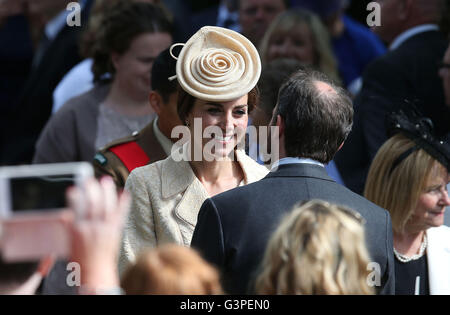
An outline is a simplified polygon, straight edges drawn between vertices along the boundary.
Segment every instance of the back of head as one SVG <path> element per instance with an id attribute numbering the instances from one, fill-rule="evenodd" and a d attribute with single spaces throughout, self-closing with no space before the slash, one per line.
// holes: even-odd
<path id="1" fill-rule="evenodd" d="M 134 266 L 131 266 L 125 273 L 122 279 L 122 287 L 128 295 L 141 294 L 160 294 L 183 295 L 209 295 L 222 293 L 218 273 L 213 267 L 208 264 L 192 249 L 176 245 L 166 245 L 161 247 L 142 253 L 137 260 Z"/>
<path id="2" fill-rule="evenodd" d="M 262 271 L 256 282 L 256 291 L 261 294 L 370 294 L 374 291 L 367 284 L 367 266 L 369 262 L 369 256 L 365 244 L 364 230 L 359 215 L 354 211 L 322 201 L 312 201 L 295 206 L 292 212 L 285 217 L 269 241 L 263 262 Z"/>
<path id="3" fill-rule="evenodd" d="M 137 36 L 147 33 L 165 33 L 172 34 L 172 25 L 166 13 L 161 7 L 143 2 L 139 2 L 120 1 L 113 6 L 102 16 L 95 44 L 93 45 L 91 53 L 94 61 L 92 69 L 95 81 L 99 81 L 104 74 L 109 73 L 114 75 L 115 71 L 111 58 L 112 53 L 124 54 L 130 47 L 132 42 Z"/>
<path id="4" fill-rule="evenodd" d="M 258 108 L 264 111 L 264 113 L 270 117 L 272 116 L 273 109 L 276 104 L 279 90 L 281 86 L 292 74 L 301 69 L 307 68 L 302 63 L 295 59 L 287 58 L 281 58 L 272 61 L 266 65 L 263 69 L 258 83 L 258 87 L 260 91 L 260 102 Z"/>
<path id="5" fill-rule="evenodd" d="M 101 22 L 104 14 L 106 12 L 111 8 L 119 3 L 128 0 L 96 0 L 94 3 L 89 15 L 88 25 L 83 34 L 81 42 L 81 51 L 83 56 L 87 58 L 91 56 L 93 46 L 95 45 L 97 35 L 100 30 L 102 26 Z"/>
<path id="6" fill-rule="evenodd" d="M 277 106 L 274 114 L 283 117 L 285 127 L 284 134 L 285 148 L 287 156 L 294 157 L 310 158 L 323 163 L 327 163 L 331 161 L 341 145 L 345 140 L 351 130 L 353 119 L 353 107 L 352 102 L 346 91 L 333 83 L 321 72 L 309 71 L 299 71 L 289 78 L 280 89 Z"/>
<path id="7" fill-rule="evenodd" d="M 170 95 L 176 92 L 178 87 L 177 80 L 172 80 L 171 78 L 176 75 L 176 59 L 173 58 L 170 53 L 170 49 L 166 49 L 158 55 L 153 64 L 151 75 L 151 85 L 152 89 L 158 92 L 162 97 L 164 102 L 167 103 L 169 99 Z"/>

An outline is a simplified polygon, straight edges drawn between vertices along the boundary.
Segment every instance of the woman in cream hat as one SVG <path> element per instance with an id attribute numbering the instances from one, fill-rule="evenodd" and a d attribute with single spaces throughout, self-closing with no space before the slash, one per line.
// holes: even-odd
<path id="1" fill-rule="evenodd" d="M 177 60 L 176 78 L 180 86 L 178 97 L 178 114 L 184 124 L 184 132 L 190 135 L 182 150 L 184 159 L 179 159 L 179 154 L 173 154 L 166 159 L 134 170 L 128 178 L 125 188 L 133 197 L 132 208 L 125 227 L 120 258 L 120 267 L 121 273 L 130 262 L 134 262 L 136 257 L 142 249 L 166 243 L 175 243 L 189 247 L 197 219 L 197 215 L 204 200 L 227 190 L 256 181 L 264 177 L 268 172 L 266 168 L 257 164 L 240 149 L 248 121 L 249 112 L 255 107 L 258 99 L 256 87 L 261 71 L 261 63 L 257 50 L 249 40 L 238 33 L 224 28 L 207 26 L 201 29 L 189 39 L 182 49 Z"/>

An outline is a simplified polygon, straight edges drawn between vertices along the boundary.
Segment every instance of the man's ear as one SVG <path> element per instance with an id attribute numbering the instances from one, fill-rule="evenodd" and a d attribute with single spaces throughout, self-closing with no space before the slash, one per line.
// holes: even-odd
<path id="1" fill-rule="evenodd" d="M 151 106 L 158 116 L 160 115 L 161 110 L 161 106 L 163 106 L 162 102 L 162 98 L 157 92 L 153 91 L 151 91 L 149 95 L 149 101 Z"/>
<path id="2" fill-rule="evenodd" d="M 340 151 L 343 146 L 345 142 L 344 140 L 340 145 L 337 151 L 337 152 Z"/>
<path id="3" fill-rule="evenodd" d="M 111 55 L 111 62 L 114 67 L 114 68 L 116 71 L 119 67 L 119 61 L 121 56 L 117 53 L 116 52 L 112 52 Z"/>

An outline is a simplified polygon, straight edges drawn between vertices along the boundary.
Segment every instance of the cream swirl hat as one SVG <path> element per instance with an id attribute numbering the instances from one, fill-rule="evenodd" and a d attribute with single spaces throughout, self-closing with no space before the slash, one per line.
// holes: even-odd
<path id="1" fill-rule="evenodd" d="M 255 87 L 261 74 L 261 62 L 257 49 L 247 38 L 236 32 L 225 28 L 208 26 L 202 28 L 189 39 L 182 49 L 178 57 L 176 68 L 176 78 L 183 89 L 196 98 L 208 101 L 229 101 L 243 96 Z M 179 44 L 174 44 L 171 49 Z"/>

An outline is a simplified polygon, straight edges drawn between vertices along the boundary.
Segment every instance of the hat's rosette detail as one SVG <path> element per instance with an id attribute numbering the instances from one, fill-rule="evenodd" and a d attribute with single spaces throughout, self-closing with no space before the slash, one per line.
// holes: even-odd
<path id="1" fill-rule="evenodd" d="M 261 73 L 261 64 L 259 55 L 255 47 L 247 38 L 236 32 L 224 28 L 207 26 L 202 28 L 195 34 L 191 38 L 184 46 L 179 55 L 176 68 L 178 82 L 185 91 L 197 98 L 208 101 L 228 101 L 236 99 L 245 95 L 256 86 Z"/>

